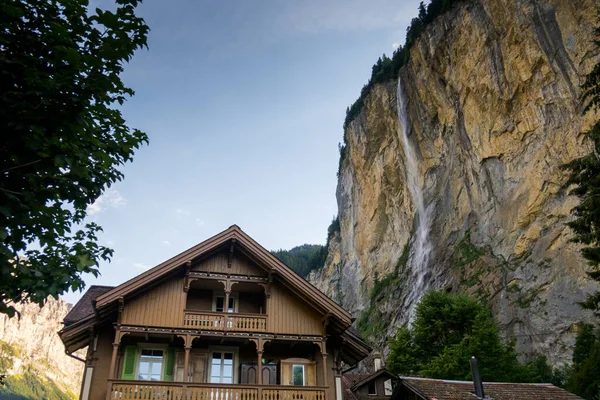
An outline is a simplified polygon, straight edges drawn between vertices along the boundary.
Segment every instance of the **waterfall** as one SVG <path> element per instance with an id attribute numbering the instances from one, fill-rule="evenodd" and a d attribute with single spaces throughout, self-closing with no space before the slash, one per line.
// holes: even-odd
<path id="1" fill-rule="evenodd" d="M 424 200 L 423 187 L 420 177 L 415 149 L 410 141 L 411 127 L 408 120 L 406 102 L 402 88 L 401 79 L 398 77 L 397 94 L 397 109 L 399 126 L 406 160 L 406 181 L 412 200 L 415 211 L 416 226 L 412 239 L 410 254 L 408 264 L 414 275 L 414 283 L 410 291 L 406 296 L 405 305 L 409 311 L 409 320 L 413 321 L 415 307 L 427 288 L 428 284 L 425 280 L 429 258 L 432 247 L 429 236 L 431 223 L 432 207 L 427 207 Z"/>

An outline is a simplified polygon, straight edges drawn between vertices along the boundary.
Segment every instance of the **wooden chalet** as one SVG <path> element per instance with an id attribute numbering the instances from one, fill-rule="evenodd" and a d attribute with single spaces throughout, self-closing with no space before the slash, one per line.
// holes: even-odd
<path id="1" fill-rule="evenodd" d="M 352 321 L 350 314 L 290 269 L 235 225 L 228 229 L 116 287 L 92 286 L 64 319 L 64 327 L 59 333 L 68 354 L 86 347 L 85 369 L 80 396 L 84 400 L 126 399 L 198 400 L 342 400 L 341 363 L 353 365 L 365 357 L 371 350 L 350 326 Z"/>

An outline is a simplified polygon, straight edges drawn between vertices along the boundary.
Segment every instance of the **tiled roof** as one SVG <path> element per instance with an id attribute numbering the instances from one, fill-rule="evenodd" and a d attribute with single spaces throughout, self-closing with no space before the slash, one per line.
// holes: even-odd
<path id="1" fill-rule="evenodd" d="M 342 377 L 342 382 L 343 400 L 357 400 L 357 396 L 351 391 L 351 387 L 352 387 L 357 383 L 369 377 L 372 374 L 344 374 Z"/>
<path id="2" fill-rule="evenodd" d="M 63 321 L 64 325 L 67 326 L 77 322 L 94 313 L 94 308 L 93 301 L 99 296 L 114 288 L 110 286 L 105 286 L 91 285 L 81 298 L 69 312 L 65 317 Z"/>
<path id="3" fill-rule="evenodd" d="M 492 400 L 582 400 L 580 397 L 550 384 L 512 383 L 483 383 L 484 392 L 488 399 Z M 474 400 L 474 387 L 472 382 L 464 381 L 454 381 L 407 377 L 401 377 L 401 384 L 428 400 Z"/>

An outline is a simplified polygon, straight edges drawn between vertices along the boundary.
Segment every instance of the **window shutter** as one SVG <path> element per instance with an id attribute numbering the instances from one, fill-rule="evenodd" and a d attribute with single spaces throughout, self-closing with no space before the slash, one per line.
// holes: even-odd
<path id="1" fill-rule="evenodd" d="M 174 373 L 175 354 L 175 350 L 172 348 L 168 348 L 165 353 L 165 363 L 163 376 L 163 380 L 166 381 L 173 381 Z"/>
<path id="2" fill-rule="evenodd" d="M 305 380 L 304 385 L 307 386 L 316 386 L 316 371 L 315 364 L 314 362 L 305 365 Z"/>
<path id="3" fill-rule="evenodd" d="M 130 345 L 129 346 L 125 346 L 124 351 L 124 357 L 122 375 L 122 380 L 135 380 L 136 365 L 137 359 L 137 354 L 138 350 L 136 345 Z"/>

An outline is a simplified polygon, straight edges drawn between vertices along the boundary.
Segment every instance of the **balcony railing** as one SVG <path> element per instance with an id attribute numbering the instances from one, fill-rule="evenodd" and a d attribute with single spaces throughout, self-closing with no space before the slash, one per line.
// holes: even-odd
<path id="1" fill-rule="evenodd" d="M 264 315 L 235 313 L 222 313 L 203 311 L 184 310 L 184 321 L 183 326 L 186 328 L 196 328 L 200 329 L 224 331 L 265 332 L 267 327 L 267 317 Z"/>
<path id="2" fill-rule="evenodd" d="M 219 384 L 209 384 L 174 382 L 128 381 L 109 380 L 107 399 L 112 400 L 118 399 L 123 400 L 325 400 L 325 388 L 291 386 Z"/>

